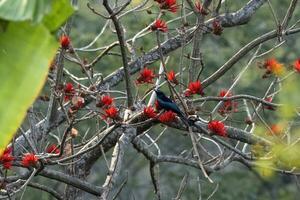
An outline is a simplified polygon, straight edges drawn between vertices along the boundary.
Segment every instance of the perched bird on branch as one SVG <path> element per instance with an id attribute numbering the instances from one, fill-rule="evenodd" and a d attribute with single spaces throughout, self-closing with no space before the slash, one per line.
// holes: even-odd
<path id="1" fill-rule="evenodd" d="M 186 116 L 179 108 L 175 102 L 174 102 L 161 91 L 159 90 L 155 90 L 157 96 L 157 100 L 159 107 L 167 111 L 172 111 L 177 114 L 184 123 L 188 126 L 190 125 L 189 121 Z"/>

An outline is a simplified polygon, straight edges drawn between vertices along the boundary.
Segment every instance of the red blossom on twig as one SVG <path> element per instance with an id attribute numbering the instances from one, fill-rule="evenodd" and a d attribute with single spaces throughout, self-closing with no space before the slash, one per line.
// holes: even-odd
<path id="1" fill-rule="evenodd" d="M 234 101 L 231 100 L 227 100 L 223 102 L 223 105 L 219 108 L 219 112 L 221 115 L 225 115 L 223 114 L 229 113 L 233 111 L 233 112 L 237 112 L 238 111 L 237 109 L 238 103 Z M 232 95 L 232 93 L 227 91 L 228 90 L 221 90 L 219 94 L 219 97 L 231 97 Z"/>
<path id="2" fill-rule="evenodd" d="M 22 159 L 22 162 L 21 162 L 24 167 L 30 167 L 30 166 L 34 167 L 36 166 L 38 161 L 38 157 L 34 154 L 32 153 L 28 153 L 24 155 Z"/>
<path id="3" fill-rule="evenodd" d="M 13 160 L 16 159 L 11 155 L 12 151 L 12 148 L 10 147 L 8 148 L 6 148 L 2 155 L 1 157 L 0 155 L 0 162 L 2 165 L 4 169 L 11 169 Z"/>
<path id="4" fill-rule="evenodd" d="M 277 136 L 282 134 L 284 130 L 282 126 L 278 124 L 274 124 L 270 126 L 271 131 L 269 131 L 268 130 L 267 135 L 277 135 Z"/>
<path id="5" fill-rule="evenodd" d="M 298 58 L 294 63 L 294 68 L 296 71 L 296 72 L 300 73 L 300 58 Z"/>
<path id="6" fill-rule="evenodd" d="M 173 13 L 176 13 L 178 9 L 178 6 L 176 0 L 158 0 L 157 2 L 159 3 L 160 9 L 165 10 L 167 10 Z"/>
<path id="7" fill-rule="evenodd" d="M 276 110 L 273 106 L 268 105 L 264 105 L 263 107 L 264 109 L 273 110 L 273 111 Z M 271 103 L 273 99 L 272 97 L 266 97 L 264 100 Z"/>
<path id="8" fill-rule="evenodd" d="M 114 120 L 118 119 L 119 115 L 117 114 L 119 114 L 117 109 L 115 108 L 117 107 L 112 106 L 111 107 L 104 110 L 105 114 L 103 115 L 103 119 L 107 120 L 109 118 Z"/>
<path id="9" fill-rule="evenodd" d="M 219 20 L 215 19 L 212 23 L 212 27 L 213 29 L 212 30 L 213 34 L 217 35 L 221 35 L 223 31 L 223 29 Z"/>
<path id="10" fill-rule="evenodd" d="M 220 136 L 225 137 L 227 136 L 227 132 L 225 126 L 223 122 L 216 120 L 212 120 L 214 121 L 210 121 L 208 124 L 208 129 L 212 132 Z"/>
<path id="11" fill-rule="evenodd" d="M 70 38 L 66 35 L 62 35 L 60 38 L 60 44 L 63 49 L 68 49 L 70 44 Z"/>
<path id="12" fill-rule="evenodd" d="M 67 101 L 71 99 L 74 95 L 75 94 L 75 90 L 72 83 L 66 83 L 64 89 L 65 97 L 64 95 L 64 100 Z"/>
<path id="13" fill-rule="evenodd" d="M 202 85 L 200 81 L 198 80 L 194 82 L 190 82 L 186 91 L 185 92 L 185 96 L 187 97 L 191 96 L 195 94 L 198 94 L 203 96 L 204 95 Z"/>
<path id="14" fill-rule="evenodd" d="M 175 70 L 172 70 L 168 72 L 167 75 L 167 79 L 171 82 L 177 85 L 178 84 L 178 80 L 176 79 L 176 75 L 174 71 Z"/>
<path id="15" fill-rule="evenodd" d="M 270 74 L 273 74 L 278 76 L 282 74 L 284 70 L 283 66 L 284 65 L 280 63 L 274 58 L 269 58 L 271 59 L 266 59 L 263 64 L 263 68 L 267 69 L 266 70 L 265 75 L 264 73 L 263 78 L 265 78 L 269 77 Z"/>
<path id="16" fill-rule="evenodd" d="M 60 153 L 60 149 L 58 148 L 56 144 L 53 144 L 49 146 L 46 150 L 47 153 L 55 154 L 59 154 Z"/>
<path id="17" fill-rule="evenodd" d="M 152 106 L 147 106 L 149 107 L 145 107 L 143 111 L 144 116 L 146 116 L 148 118 L 155 118 L 157 114 Z"/>
<path id="18" fill-rule="evenodd" d="M 140 76 L 137 78 L 136 83 L 136 84 L 149 83 L 153 83 L 153 80 L 156 76 L 153 71 L 154 70 L 149 69 L 145 67 L 140 73 Z"/>
<path id="19" fill-rule="evenodd" d="M 167 111 L 163 113 L 159 116 L 159 121 L 163 123 L 167 123 L 172 122 L 176 120 L 176 113 L 175 113 L 171 111 Z"/>
<path id="20" fill-rule="evenodd" d="M 79 96 L 73 96 L 71 102 L 73 106 L 73 109 L 76 110 L 77 110 L 83 107 L 84 106 L 84 102 L 85 102 L 84 98 Z"/>
<path id="21" fill-rule="evenodd" d="M 111 96 L 107 95 L 103 95 L 100 100 L 96 106 L 99 107 L 107 107 L 111 106 L 114 100 Z"/>
<path id="22" fill-rule="evenodd" d="M 168 30 L 168 26 L 167 28 L 166 22 L 160 19 L 157 19 L 151 27 L 152 32 L 153 31 L 157 31 L 156 30 L 163 32 L 167 32 Z"/>
<path id="23" fill-rule="evenodd" d="M 195 6 L 198 12 L 199 12 L 203 15 L 208 15 L 209 12 L 204 8 L 200 2 L 201 1 L 196 1 L 195 4 Z"/>

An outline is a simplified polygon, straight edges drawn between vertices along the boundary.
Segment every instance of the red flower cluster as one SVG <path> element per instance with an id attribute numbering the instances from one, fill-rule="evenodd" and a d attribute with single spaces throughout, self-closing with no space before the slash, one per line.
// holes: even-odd
<path id="1" fill-rule="evenodd" d="M 103 95 L 100 100 L 96 105 L 98 107 L 107 107 L 111 106 L 113 102 L 113 98 L 108 95 Z"/>
<path id="2" fill-rule="evenodd" d="M 174 71 L 175 70 L 172 70 L 167 73 L 167 78 L 168 80 L 176 85 L 179 84 L 178 80 L 176 79 L 176 75 Z"/>
<path id="3" fill-rule="evenodd" d="M 264 105 L 263 107 L 264 109 L 273 110 L 271 111 L 277 110 L 272 106 L 268 105 Z M 273 97 L 266 97 L 264 100 L 271 103 L 273 99 L 271 98 Z"/>
<path id="4" fill-rule="evenodd" d="M 12 153 L 12 148 L 10 147 L 8 149 L 7 147 L 3 153 L 3 154 L 0 158 L 0 162 L 3 166 L 4 169 L 11 169 L 13 160 L 14 160 L 14 158 L 11 153 Z"/>
<path id="5" fill-rule="evenodd" d="M 70 44 L 70 38 L 66 35 L 62 35 L 60 38 L 60 44 L 63 49 L 68 49 Z"/>
<path id="6" fill-rule="evenodd" d="M 214 133 L 220 136 L 226 137 L 227 136 L 227 132 L 225 127 L 223 123 L 222 122 L 217 120 L 212 120 L 214 121 L 210 121 L 208 124 L 208 129 Z"/>
<path id="7" fill-rule="evenodd" d="M 147 107 L 145 107 L 143 112 L 144 116 L 146 116 L 148 118 L 155 118 L 157 114 L 154 109 L 153 107 L 149 106 Z"/>
<path id="8" fill-rule="evenodd" d="M 203 15 L 208 15 L 209 12 L 205 9 L 203 7 L 200 2 L 201 1 L 196 1 L 195 4 L 195 6 L 198 12 L 199 12 Z"/>
<path id="9" fill-rule="evenodd" d="M 69 101 L 75 94 L 75 90 L 72 83 L 66 83 L 64 88 L 64 92 L 65 94 L 64 99 L 65 101 Z"/>
<path id="10" fill-rule="evenodd" d="M 32 153 L 28 153 L 24 155 L 22 159 L 22 162 L 21 162 L 24 167 L 30 167 L 30 166 L 34 167 L 36 166 L 38 161 L 38 157 L 34 154 Z"/>
<path id="11" fill-rule="evenodd" d="M 56 154 L 60 154 L 60 149 L 56 146 L 58 145 L 53 144 L 49 146 L 46 150 L 47 153 Z"/>
<path id="12" fill-rule="evenodd" d="M 114 100 L 111 96 L 107 95 L 103 95 L 100 100 L 96 105 L 96 107 L 99 107 L 103 109 L 104 113 L 103 115 L 102 113 L 102 118 L 105 120 L 111 119 L 113 120 L 117 120 L 119 117 L 119 113 L 117 109 L 113 104 Z"/>
<path id="13" fill-rule="evenodd" d="M 68 101 L 71 100 L 72 106 L 69 110 L 69 113 L 72 113 L 83 107 L 85 102 L 84 98 L 80 96 L 80 95 L 76 93 L 75 89 L 72 83 L 66 83 L 64 87 L 64 101 Z"/>
<path id="14" fill-rule="evenodd" d="M 153 0 L 156 1 L 159 5 L 160 9 L 165 10 L 167 10 L 171 12 L 176 13 L 178 9 L 178 4 L 177 6 L 176 0 Z"/>
<path id="15" fill-rule="evenodd" d="M 284 70 L 283 65 L 280 63 L 274 58 L 269 58 L 271 59 L 266 59 L 263 64 L 262 67 L 262 68 L 266 69 L 266 71 L 264 75 L 263 74 L 263 78 L 268 78 L 272 73 L 276 75 L 277 75 L 277 76 L 282 74 Z"/>
<path id="16" fill-rule="evenodd" d="M 271 128 L 270 126 L 271 131 L 269 131 L 268 130 L 267 135 L 281 135 L 282 134 L 284 130 L 282 126 L 278 124 L 273 124 L 272 126 L 271 124 Z"/>
<path id="17" fill-rule="evenodd" d="M 153 80 L 156 76 L 153 71 L 154 70 L 149 69 L 146 67 L 140 72 L 140 76 L 137 78 L 136 83 L 136 84 L 149 83 L 153 83 Z"/>
<path id="18" fill-rule="evenodd" d="M 84 98 L 83 98 L 79 96 L 73 96 L 72 101 L 71 100 L 73 107 L 73 109 L 78 110 L 78 109 L 83 107 L 84 106 L 84 102 L 85 102 Z"/>
<path id="19" fill-rule="evenodd" d="M 195 94 L 198 94 L 203 96 L 204 95 L 202 85 L 200 81 L 198 80 L 194 82 L 190 82 L 186 91 L 185 92 L 185 96 L 187 97 L 191 96 Z"/>
<path id="20" fill-rule="evenodd" d="M 213 34 L 217 35 L 221 35 L 223 31 L 223 29 L 219 20 L 215 19 L 212 23 L 212 27 L 213 29 L 212 30 Z"/>
<path id="21" fill-rule="evenodd" d="M 160 19 L 157 19 L 151 27 L 152 32 L 153 31 L 157 31 L 156 30 L 163 32 L 167 32 L 168 30 L 168 26 L 167 28 L 166 22 Z"/>
<path id="22" fill-rule="evenodd" d="M 219 112 L 222 116 L 223 115 L 227 113 L 229 113 L 233 111 L 233 112 L 237 112 L 237 109 L 238 103 L 234 101 L 230 100 L 225 100 L 227 101 L 224 101 L 222 106 L 219 108 Z M 219 97 L 231 97 L 232 95 L 232 93 L 227 91 L 228 90 L 221 90 L 219 94 Z"/>
<path id="23" fill-rule="evenodd" d="M 296 71 L 296 72 L 300 73 L 300 58 L 298 58 L 294 63 L 294 68 Z"/>
<path id="24" fill-rule="evenodd" d="M 113 120 L 114 120 L 118 119 L 119 115 L 118 114 L 118 109 L 117 111 L 116 107 L 112 106 L 104 110 L 105 114 L 103 115 L 103 119 L 106 120 L 109 118 Z"/>
<path id="25" fill-rule="evenodd" d="M 163 113 L 159 116 L 159 121 L 163 123 L 167 123 L 172 122 L 176 120 L 176 113 L 175 113 L 171 111 L 167 111 Z"/>

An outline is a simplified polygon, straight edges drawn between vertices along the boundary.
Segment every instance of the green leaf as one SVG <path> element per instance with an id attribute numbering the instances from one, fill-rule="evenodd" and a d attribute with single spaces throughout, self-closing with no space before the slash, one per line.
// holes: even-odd
<path id="1" fill-rule="evenodd" d="M 22 122 L 26 114 L 28 108 L 33 102 L 39 93 L 45 81 L 48 71 L 49 64 L 53 57 L 58 46 L 58 42 L 54 38 L 49 32 L 47 28 L 42 24 L 33 26 L 28 22 L 17 22 L 9 24 L 5 32 L 0 33 L 0 78 L 1 82 L 0 99 L 0 154 L 3 149 L 7 145 Z"/>
<path id="2" fill-rule="evenodd" d="M 0 0 L 0 18 L 11 21 L 24 21 L 29 20 L 35 23 L 41 22 L 43 19 L 43 23 L 48 27 L 50 31 L 54 31 L 72 14 L 74 10 L 71 5 L 69 0 Z"/>
<path id="3" fill-rule="evenodd" d="M 37 22 L 41 21 L 44 15 L 50 11 L 51 1 L 52 0 L 1 0 L 0 3 L 0 18 L 11 21 L 19 21 L 32 20 L 33 22 Z"/>
<path id="4" fill-rule="evenodd" d="M 44 18 L 43 23 L 47 26 L 50 31 L 54 31 L 55 30 L 71 15 L 74 11 L 69 1 L 70 0 L 54 0 L 52 4 L 51 12 L 47 15 Z"/>

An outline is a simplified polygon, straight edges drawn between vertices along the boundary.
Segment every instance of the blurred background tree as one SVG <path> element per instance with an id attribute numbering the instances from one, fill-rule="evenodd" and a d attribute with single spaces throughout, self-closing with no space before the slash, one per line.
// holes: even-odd
<path id="1" fill-rule="evenodd" d="M 160 177 L 161 199 L 175 199 L 181 184 L 185 184 L 181 199 L 216 199 L 221 200 L 242 199 L 249 200 L 253 199 L 263 200 L 268 199 L 289 200 L 298 199 L 299 193 L 299 179 L 297 175 L 278 174 L 268 177 L 262 175 L 259 170 L 247 167 L 238 162 L 233 162 L 222 170 L 212 173 L 211 177 L 215 183 L 209 183 L 203 176 L 202 172 L 198 169 L 175 164 L 160 163 Z M 230 28 L 225 27 L 221 36 L 210 34 L 205 34 L 201 42 L 202 58 L 205 66 L 199 80 L 203 80 L 212 74 L 240 49 L 255 38 L 274 29 L 279 29 L 274 19 L 274 13 L 282 22 L 291 1 L 272 1 L 265 2 L 256 12 L 246 24 Z M 69 36 L 72 42 L 72 46 L 81 59 L 89 63 L 104 49 L 98 47 L 105 47 L 117 41 L 117 36 L 112 22 L 105 20 L 88 9 L 87 3 L 99 13 L 106 15 L 105 9 L 98 0 L 78 1 L 77 9 L 72 18 L 72 28 Z M 262 62 L 268 58 L 274 57 L 290 69 L 293 62 L 300 56 L 300 40 L 298 33 L 284 38 L 285 42 L 269 53 L 253 62 L 234 89 L 234 94 L 247 94 L 261 98 L 274 78 L 262 79 L 264 71 L 257 66 L 257 62 Z M 116 199 L 156 199 L 149 171 L 149 162 L 142 154 L 137 152 L 134 148 L 129 148 L 125 155 L 122 170 L 119 180 L 126 180 L 126 184 Z M 155 21 L 160 10 L 156 2 L 151 0 L 145 5 L 146 9 L 141 9 L 125 16 L 120 19 L 125 30 L 125 39 L 130 39 L 139 31 Z M 184 135 L 177 129 L 167 128 L 164 133 L 157 142 L 163 155 L 170 152 L 174 155 L 179 155 L 185 150 L 191 150 L 191 142 L 188 136 Z M 251 52 L 238 61 L 227 73 L 205 89 L 205 96 L 218 96 L 221 89 L 228 89 L 233 83 L 236 77 L 247 64 L 257 49 L 254 48 Z M 118 44 L 107 55 L 93 66 L 93 74 L 101 73 L 104 78 L 123 65 Z M 191 61 L 189 57 L 192 50 L 192 43 L 185 45 L 183 56 L 180 47 L 170 53 L 167 65 L 168 70 L 180 71 L 181 67 L 188 69 Z M 83 137 L 91 138 L 105 123 L 99 117 L 79 122 L 73 127 L 81 134 L 73 140 L 74 144 L 79 143 Z M 135 57 L 127 51 L 130 60 L 141 56 L 157 46 L 155 32 L 150 32 L 145 36 L 137 39 L 135 45 L 136 53 Z M 87 181 L 98 186 L 102 185 L 107 175 L 107 168 L 105 159 L 98 159 L 91 169 Z M 238 112 L 228 116 L 226 120 L 226 125 L 242 129 L 246 126 L 245 119 L 246 108 L 241 101 L 238 108 Z M 41 193 L 35 189 L 28 187 L 18 194 L 16 198 L 31 199 L 54 199 L 50 194 Z M 249 0 L 234 1 L 224 0 L 219 13 L 223 14 L 235 12 L 247 4 Z M 182 19 L 168 23 L 169 32 L 160 37 L 162 42 L 176 36 L 182 27 Z M 48 103 L 37 99 L 32 108 L 36 114 L 36 121 L 46 115 L 48 108 Z M 65 189 L 64 184 L 51 181 L 43 177 L 37 176 L 34 180 L 59 192 L 63 193 Z M 67 58 L 63 67 L 79 78 L 86 76 L 78 65 Z M 188 7 L 186 1 L 176 0 L 181 9 L 175 13 L 165 12 L 162 17 L 167 21 L 181 16 L 182 4 Z M 263 119 L 269 124 L 274 124 L 280 121 L 280 117 L 272 112 L 262 112 Z M 161 123 L 146 132 L 154 138 L 158 137 L 165 128 Z M 264 43 L 261 47 L 261 52 L 268 51 L 278 44 L 278 40 L 274 39 Z M 134 89 L 138 96 L 138 100 L 149 89 L 149 85 L 140 85 Z M 194 26 L 197 18 L 193 14 L 186 17 L 186 29 Z M 50 86 L 51 82 L 47 81 L 40 95 L 50 96 L 51 91 Z M 289 24 L 295 24 L 300 17 L 299 5 L 298 5 Z M 116 93 L 114 96 L 118 104 L 126 106 L 123 99 L 124 95 Z M 158 74 L 160 64 L 158 60 L 148 66 Z M 28 116 L 21 127 L 25 130 L 30 129 L 31 122 Z M 87 48 L 83 48 L 93 41 L 101 31 L 105 27 L 105 31 L 93 45 Z M 126 10 L 132 9 L 144 1 L 134 0 L 129 5 Z M 217 102 L 208 102 L 205 106 L 205 110 L 210 110 L 217 106 Z M 63 84 L 74 81 L 70 76 L 64 73 Z M 202 144 L 211 152 L 217 151 L 208 142 Z M 125 92 L 123 83 L 112 89 Z M 94 195 L 84 194 L 83 199 L 97 199 Z M 61 136 L 62 128 L 57 128 L 52 134 Z M 188 83 L 187 73 L 183 73 L 185 88 Z M 56 34 L 57 39 L 66 31 L 61 29 Z M 219 1 L 212 1 L 211 10 L 216 7 Z M 82 116 L 87 112 L 83 109 L 78 111 L 78 116 Z M 131 76 L 132 82 L 137 79 L 138 73 Z M 89 85 L 89 80 L 79 81 L 84 85 Z M 208 18 L 219 16 L 215 13 L 211 12 Z M 209 115 L 204 112 L 202 117 L 209 119 Z M 105 154 L 112 155 L 113 147 Z M 299 120 L 295 119 L 295 127 L 299 126 Z M 229 143 L 234 146 L 236 142 L 230 140 Z M 226 156 L 232 152 L 224 150 Z M 164 85 L 163 90 L 168 92 L 168 88 Z M 145 137 L 145 141 L 151 144 L 150 140 Z M 155 148 L 153 144 L 151 148 L 155 153 Z M 192 12 L 187 7 L 185 12 Z M 222 118 L 218 113 L 216 118 Z M 61 169 L 58 165 L 54 169 Z M 262 126 L 259 121 L 257 126 Z M 270 10 L 270 4 L 274 10 Z"/>

